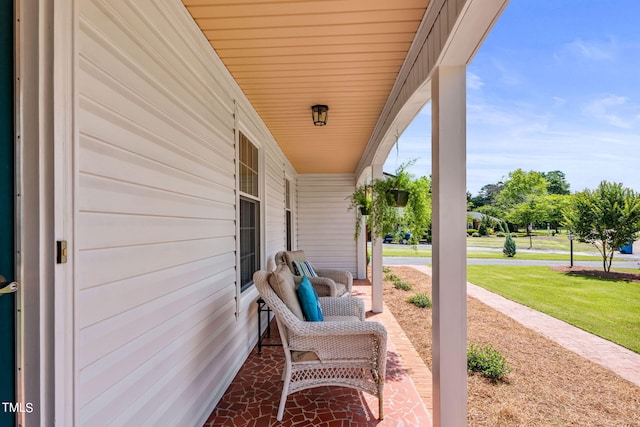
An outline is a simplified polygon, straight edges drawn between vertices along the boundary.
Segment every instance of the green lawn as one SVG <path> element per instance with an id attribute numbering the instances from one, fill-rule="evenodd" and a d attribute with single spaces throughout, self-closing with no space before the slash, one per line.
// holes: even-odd
<path id="1" fill-rule="evenodd" d="M 385 245 L 383 248 L 383 256 L 412 257 L 432 257 L 432 252 L 431 248 L 419 247 L 414 248 L 412 245 Z M 564 260 L 569 261 L 569 254 L 562 254 L 542 252 L 525 252 L 521 251 L 516 253 L 515 259 L 526 260 Z M 483 258 L 487 259 L 498 258 L 507 258 L 499 251 L 467 250 L 467 258 Z M 579 261 L 600 261 L 603 259 L 598 255 L 574 255 L 574 260 Z"/>
<path id="2" fill-rule="evenodd" d="M 640 284 L 575 276 L 569 276 L 544 267 L 498 266 L 467 265 L 468 281 L 517 302 L 562 320 L 640 353 Z"/>
<path id="3" fill-rule="evenodd" d="M 570 243 L 565 235 L 559 236 L 532 236 L 532 249 L 542 249 L 570 251 Z M 500 237 L 491 236 L 487 237 L 467 237 L 467 247 L 479 247 L 502 248 L 504 245 L 505 237 Z M 574 252 L 593 252 L 597 253 L 597 249 L 592 244 L 582 243 L 574 240 Z M 528 237 L 514 237 L 517 249 L 529 249 L 530 242 Z"/>

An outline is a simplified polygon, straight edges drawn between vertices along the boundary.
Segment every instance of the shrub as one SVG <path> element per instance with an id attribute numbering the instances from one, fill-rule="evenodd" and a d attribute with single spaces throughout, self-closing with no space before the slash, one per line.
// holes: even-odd
<path id="1" fill-rule="evenodd" d="M 485 236 L 488 235 L 488 231 L 487 227 L 484 223 L 480 223 L 478 230 L 478 234 L 481 236 Z"/>
<path id="2" fill-rule="evenodd" d="M 473 229 L 467 229 L 466 232 L 467 230 L 467 235 L 470 236 L 478 231 L 479 230 Z"/>
<path id="3" fill-rule="evenodd" d="M 421 308 L 429 308 L 433 305 L 429 297 L 426 293 L 419 293 L 412 296 L 407 299 L 407 302 L 411 303 Z"/>
<path id="4" fill-rule="evenodd" d="M 468 372 L 477 372 L 494 382 L 500 379 L 510 372 L 511 372 L 511 367 L 507 365 L 506 358 L 497 350 L 490 345 L 479 345 L 471 344 L 468 349 L 467 356 L 467 366 Z"/>
<path id="5" fill-rule="evenodd" d="M 393 284 L 396 289 L 401 289 L 407 291 L 411 290 L 412 289 L 412 285 L 410 283 L 400 280 L 396 280 L 398 281 L 394 281 Z"/>
<path id="6" fill-rule="evenodd" d="M 502 232 L 498 232 L 497 234 L 496 232 L 496 237 L 505 237 L 505 234 Z"/>
<path id="7" fill-rule="evenodd" d="M 503 254 L 507 256 L 508 257 L 514 257 L 516 253 L 516 244 L 511 235 L 512 234 L 507 234 L 505 241 L 503 250 Z"/>
<path id="8" fill-rule="evenodd" d="M 384 265 L 382 269 L 383 273 L 387 274 L 385 273 L 390 273 L 390 271 L 391 271 L 389 267 L 385 266 Z"/>
<path id="9" fill-rule="evenodd" d="M 475 232 L 470 236 L 473 237 L 481 237 L 479 233 Z"/>
<path id="10" fill-rule="evenodd" d="M 389 281 L 394 282 L 398 280 L 400 280 L 397 276 L 391 273 L 385 275 L 384 280 L 385 280 Z"/>

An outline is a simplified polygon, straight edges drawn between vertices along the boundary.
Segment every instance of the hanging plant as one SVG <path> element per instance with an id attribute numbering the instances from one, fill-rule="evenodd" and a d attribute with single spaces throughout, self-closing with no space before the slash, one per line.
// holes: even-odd
<path id="1" fill-rule="evenodd" d="M 387 175 L 381 179 L 377 179 L 372 183 L 373 195 L 373 206 L 371 218 L 371 226 L 372 236 L 384 238 L 385 234 L 398 232 L 411 234 L 411 242 L 415 244 L 419 241 L 421 237 L 427 234 L 431 221 L 431 195 L 430 180 L 423 178 L 414 179 L 406 169 L 416 161 L 412 160 L 399 166 L 396 171 L 395 175 Z"/>
<path id="2" fill-rule="evenodd" d="M 353 194 L 348 197 L 350 204 L 348 210 L 356 209 L 356 222 L 355 239 L 359 237 L 361 230 L 361 222 L 362 217 L 371 215 L 372 207 L 372 188 L 368 185 L 362 185 L 357 187 Z"/>
<path id="3" fill-rule="evenodd" d="M 414 160 L 401 165 L 396 171 L 395 175 L 386 175 L 382 178 L 374 180 L 370 185 L 361 185 L 347 198 L 350 202 L 349 210 L 356 209 L 356 217 L 355 238 L 357 239 L 361 232 L 362 216 L 366 217 L 366 225 L 371 232 L 371 236 L 381 238 L 390 233 L 394 234 L 398 232 L 411 234 L 410 242 L 416 244 L 423 236 L 427 235 L 431 224 L 431 188 L 430 179 L 423 177 L 414 180 L 406 169 L 416 161 Z"/>

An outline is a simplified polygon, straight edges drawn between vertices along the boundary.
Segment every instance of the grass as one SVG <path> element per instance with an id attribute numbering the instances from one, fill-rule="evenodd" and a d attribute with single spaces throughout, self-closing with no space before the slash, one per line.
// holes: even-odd
<path id="1" fill-rule="evenodd" d="M 545 267 L 501 266 L 468 265 L 467 269 L 468 281 L 517 302 L 567 322 L 627 348 L 640 354 L 640 284 L 614 280 L 580 276 L 570 276 Z"/>
<path id="2" fill-rule="evenodd" d="M 532 249 L 540 249 L 570 251 L 570 243 L 565 235 L 559 236 L 532 236 Z M 504 245 L 505 237 L 481 237 L 479 238 L 467 237 L 467 247 L 479 247 L 502 248 Z M 575 252 L 597 252 L 597 250 L 592 244 L 582 243 L 574 240 L 573 244 Z M 516 243 L 518 249 L 529 249 L 529 237 L 517 237 L 512 235 Z"/>
<path id="3" fill-rule="evenodd" d="M 383 256 L 398 257 L 432 257 L 432 248 L 420 247 L 415 248 L 409 245 L 385 245 L 383 248 Z M 517 252 L 514 259 L 527 260 L 569 260 L 569 254 L 563 254 L 543 252 Z M 506 258 L 501 252 L 497 251 L 467 250 L 467 258 L 483 258 L 487 259 Z M 598 255 L 578 255 L 574 254 L 574 260 L 579 261 L 600 261 L 603 259 Z"/>

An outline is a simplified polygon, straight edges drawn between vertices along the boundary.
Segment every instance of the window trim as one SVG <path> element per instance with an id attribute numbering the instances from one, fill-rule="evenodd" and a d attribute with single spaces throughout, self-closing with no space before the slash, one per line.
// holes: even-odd
<path id="1" fill-rule="evenodd" d="M 236 320 L 240 319 L 240 313 L 245 310 L 248 302 L 257 298 L 257 291 L 252 283 L 242 289 L 240 261 L 240 197 L 258 201 L 258 246 L 259 250 L 258 257 L 258 269 L 264 268 L 265 262 L 265 202 L 264 198 L 265 192 L 265 152 L 263 142 L 256 136 L 260 133 L 254 130 L 253 124 L 248 115 L 234 101 L 234 125 L 233 129 L 234 135 L 235 163 L 235 235 L 235 256 L 236 278 L 235 282 L 236 296 Z M 240 134 L 241 132 L 258 151 L 258 197 L 240 191 Z"/>
<path id="2" fill-rule="evenodd" d="M 293 186 L 293 180 L 286 176 L 284 177 L 285 197 L 284 222 L 285 222 L 285 249 L 289 251 L 293 250 L 294 246 L 294 233 L 293 203 L 293 194 L 292 190 Z"/>

